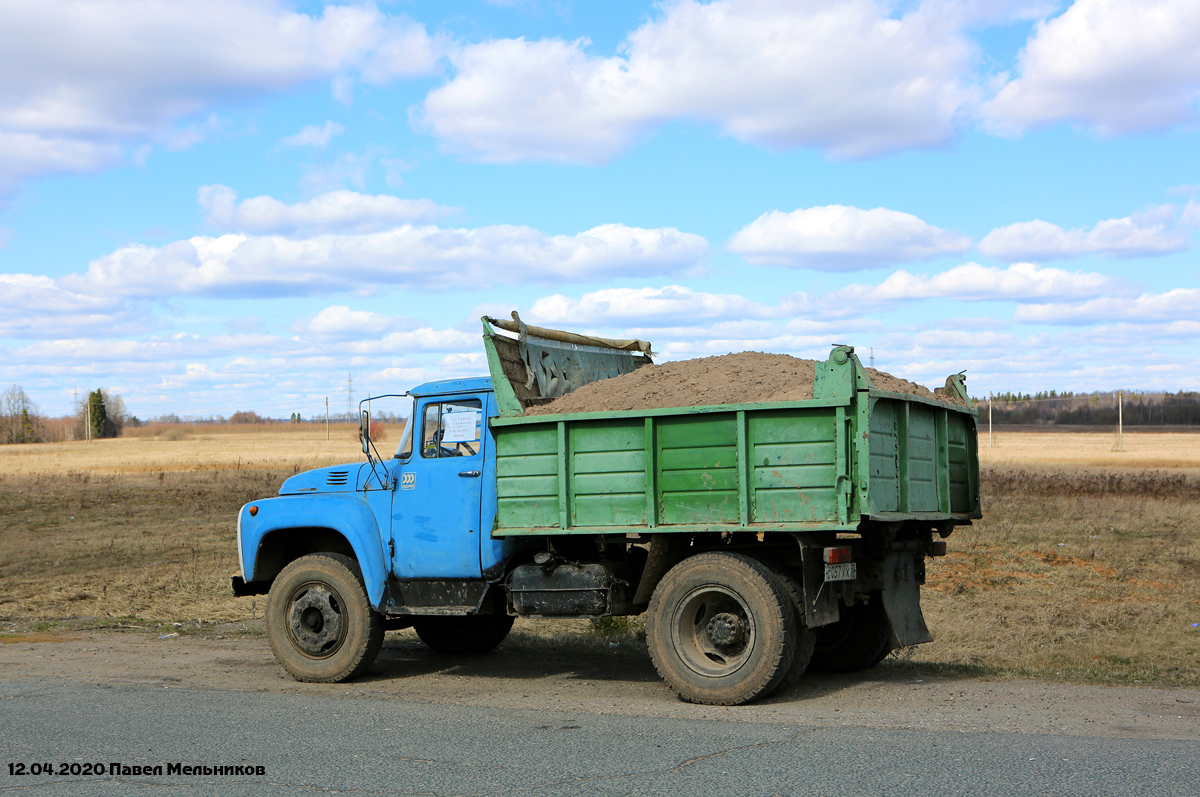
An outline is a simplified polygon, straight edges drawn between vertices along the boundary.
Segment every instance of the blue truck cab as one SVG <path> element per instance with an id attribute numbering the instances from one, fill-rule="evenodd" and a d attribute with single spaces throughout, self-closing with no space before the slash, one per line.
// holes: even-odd
<path id="1" fill-rule="evenodd" d="M 266 618 L 269 641 L 280 663 L 298 680 L 328 682 L 351 678 L 368 668 L 380 649 L 384 629 L 414 626 L 427 645 L 446 653 L 478 653 L 500 643 L 512 625 L 501 584 L 511 555 L 529 542 L 490 536 L 497 507 L 494 441 L 487 422 L 497 411 L 491 379 L 475 378 L 426 383 L 410 391 L 412 412 L 394 457 L 382 459 L 366 439 L 367 462 L 338 465 L 297 474 L 284 482 L 277 496 L 248 503 L 238 513 L 237 534 L 240 574 L 232 577 L 235 595 L 268 594 Z"/>
<path id="2" fill-rule="evenodd" d="M 497 414 L 490 378 L 477 378 L 426 383 L 410 391 L 414 407 L 396 454 L 389 459 L 333 466 L 297 474 L 284 482 L 277 497 L 251 502 L 241 509 L 238 519 L 238 548 L 242 573 L 234 579 L 235 594 L 263 594 L 288 563 L 311 552 L 335 552 L 353 558 L 358 564 L 370 604 L 376 611 L 390 615 L 439 614 L 478 609 L 490 582 L 504 576 L 504 563 L 518 544 L 509 538 L 493 539 L 490 534 L 496 510 L 496 480 L 484 477 L 495 469 L 495 450 L 487 419 Z M 444 598 L 452 593 L 463 601 L 449 606 Z"/>

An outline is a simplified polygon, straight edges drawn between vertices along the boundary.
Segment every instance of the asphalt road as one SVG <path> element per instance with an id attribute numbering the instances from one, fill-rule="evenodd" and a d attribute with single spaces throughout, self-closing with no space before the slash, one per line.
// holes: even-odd
<path id="1" fill-rule="evenodd" d="M 0 792 L 39 795 L 295 795 L 299 794 L 404 795 L 830 795 L 1200 795 L 1200 742 L 1184 739 L 1113 738 L 1053 734 L 815 725 L 786 720 L 754 721 L 631 715 L 540 706 L 534 693 L 523 707 L 447 704 L 329 692 L 261 692 L 17 677 L 0 682 L 0 744 L 7 764 L 120 763 L 126 767 L 162 766 L 164 775 L 12 775 L 0 768 Z M 166 775 L 169 766 L 262 766 L 265 775 Z"/>

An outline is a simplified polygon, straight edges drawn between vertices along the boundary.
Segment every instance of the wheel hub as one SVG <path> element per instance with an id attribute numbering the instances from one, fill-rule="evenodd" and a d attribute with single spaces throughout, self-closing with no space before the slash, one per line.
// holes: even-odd
<path id="1" fill-rule="evenodd" d="M 754 622 L 744 601 L 736 592 L 724 586 L 715 584 L 697 588 L 683 598 L 672 614 L 671 629 L 673 643 L 683 663 L 694 672 L 709 677 L 724 677 L 734 674 L 750 659 L 755 643 Z"/>
<path id="2" fill-rule="evenodd" d="M 745 625 L 741 618 L 731 613 L 724 612 L 716 615 L 709 622 L 706 630 L 713 643 L 719 646 L 726 646 L 735 645 L 742 641 L 745 635 Z"/>
<path id="3" fill-rule="evenodd" d="M 290 598 L 287 617 L 289 637 L 294 647 L 305 655 L 314 658 L 325 658 L 336 652 L 346 637 L 346 624 L 343 617 L 343 604 L 339 595 L 326 584 L 311 583 L 300 586 Z"/>

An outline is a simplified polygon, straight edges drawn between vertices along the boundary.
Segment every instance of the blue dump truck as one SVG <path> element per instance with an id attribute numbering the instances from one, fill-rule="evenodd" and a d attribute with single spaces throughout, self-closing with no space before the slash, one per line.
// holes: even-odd
<path id="1" fill-rule="evenodd" d="M 367 671 L 381 648 L 385 630 L 411 627 L 428 647 L 445 654 L 480 654 L 500 644 L 518 617 L 589 618 L 644 614 L 649 652 L 662 678 L 683 700 L 707 704 L 738 705 L 769 695 L 807 670 L 850 672 L 873 666 L 895 648 L 932 641 L 919 605 L 927 557 L 945 554 L 945 536 L 980 516 L 977 417 L 960 374 L 925 396 L 879 390 L 850 347 L 838 346 L 815 369 L 810 400 L 560 414 L 536 409 L 587 384 L 627 374 L 651 364 L 652 351 L 645 342 L 609 340 L 529 326 L 515 320 L 482 319 L 490 377 L 431 382 L 409 390 L 411 416 L 395 455 L 382 458 L 370 438 L 370 413 L 363 413 L 360 434 L 366 461 L 309 471 L 286 479 L 277 496 L 248 503 L 236 519 L 240 573 L 232 578 L 236 595 L 267 594 L 266 626 L 271 648 L 283 668 L 299 681 L 341 682 Z"/>

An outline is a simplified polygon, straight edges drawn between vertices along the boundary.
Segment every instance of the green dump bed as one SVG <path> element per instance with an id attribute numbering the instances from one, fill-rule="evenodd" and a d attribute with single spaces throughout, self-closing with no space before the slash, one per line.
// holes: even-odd
<path id="1" fill-rule="evenodd" d="M 965 404 L 876 390 L 850 347 L 836 347 L 828 361 L 817 364 L 813 399 L 799 402 L 742 404 L 563 415 L 524 415 L 524 409 L 548 398 L 538 395 L 541 380 L 520 368 L 555 359 L 537 346 L 555 348 L 551 341 L 524 333 L 516 342 L 497 333 L 485 322 L 485 344 L 501 414 L 489 422 L 495 439 L 498 506 L 494 536 L 661 532 L 857 530 L 862 520 L 895 521 L 909 519 L 963 523 L 980 516 L 976 411 Z M 548 368 L 557 379 L 571 381 L 570 354 L 562 365 Z M 946 386 L 968 404 L 961 377 L 952 377 Z M 622 362 L 610 376 L 636 368 Z M 580 385 L 559 383 L 560 394 Z M 576 353 L 582 344 L 570 343 L 563 350 Z M 618 356 L 638 358 L 628 347 Z M 603 352 L 586 352 L 594 360 Z"/>

